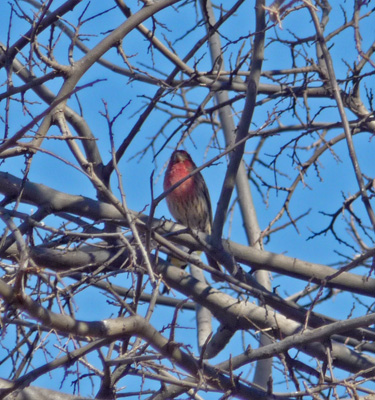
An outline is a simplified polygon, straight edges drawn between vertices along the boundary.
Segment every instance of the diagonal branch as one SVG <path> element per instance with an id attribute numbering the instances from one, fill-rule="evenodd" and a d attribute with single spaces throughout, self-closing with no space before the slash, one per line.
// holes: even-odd
<path id="1" fill-rule="evenodd" d="M 313 20 L 318 40 L 320 44 L 328 72 L 332 92 L 335 99 L 342 122 L 350 157 L 358 184 L 361 193 L 361 197 L 368 215 L 373 228 L 375 230 L 375 214 L 371 206 L 361 171 L 352 138 L 352 134 L 346 114 L 339 87 L 336 78 L 332 60 L 328 48 L 314 7 L 308 2 L 306 2 Z"/>
<path id="2" fill-rule="evenodd" d="M 264 7 L 265 3 L 261 0 L 257 0 L 255 8 L 256 12 L 256 32 L 254 42 L 250 74 L 248 79 L 246 96 L 244 108 L 238 127 L 236 138 L 236 142 L 247 136 L 255 108 L 258 88 L 264 55 L 265 27 L 265 11 Z M 213 226 L 213 242 L 217 244 L 222 236 L 223 229 L 230 200 L 234 189 L 237 173 L 240 166 L 245 147 L 245 143 L 235 149 L 231 155 L 220 196 Z"/>

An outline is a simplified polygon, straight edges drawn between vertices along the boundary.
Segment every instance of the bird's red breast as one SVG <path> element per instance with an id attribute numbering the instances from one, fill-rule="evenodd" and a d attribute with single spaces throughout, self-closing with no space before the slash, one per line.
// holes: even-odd
<path id="1" fill-rule="evenodd" d="M 193 171 L 196 167 L 192 161 L 187 153 L 183 151 L 176 151 L 172 156 L 165 175 L 164 184 L 164 190 L 168 190 L 172 186 L 181 180 Z M 190 195 L 194 192 L 195 186 L 194 177 L 191 177 L 180 185 L 175 189 L 167 196 L 170 198 L 178 198 L 183 196 Z"/>

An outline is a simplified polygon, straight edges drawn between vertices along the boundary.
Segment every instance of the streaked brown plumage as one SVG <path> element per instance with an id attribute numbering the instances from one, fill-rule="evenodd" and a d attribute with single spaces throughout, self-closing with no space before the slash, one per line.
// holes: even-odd
<path id="1" fill-rule="evenodd" d="M 210 198 L 207 186 L 201 173 L 197 173 L 184 182 L 167 195 L 166 199 L 169 210 L 176 221 L 181 224 L 191 229 L 201 231 L 211 235 L 212 227 L 212 211 Z M 164 189 L 165 191 L 185 177 L 197 168 L 191 157 L 186 151 L 181 150 L 177 150 L 172 153 L 164 178 Z M 220 268 L 216 261 L 207 255 L 208 260 L 210 265 L 220 271 Z"/>

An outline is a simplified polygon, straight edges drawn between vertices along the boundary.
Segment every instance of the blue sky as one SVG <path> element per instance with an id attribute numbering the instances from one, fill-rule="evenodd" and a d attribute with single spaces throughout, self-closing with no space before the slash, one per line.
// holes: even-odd
<path id="1" fill-rule="evenodd" d="M 341 142 L 333 148 L 340 158 L 340 162 L 328 151 L 319 160 L 319 177 L 311 167 L 306 177 L 306 186 L 301 185 L 293 197 L 291 208 L 294 218 L 310 209 L 310 215 L 298 222 L 299 233 L 292 227 L 274 234 L 265 249 L 309 261 L 329 265 L 341 260 L 336 251 L 341 252 L 349 257 L 355 256 L 353 251 L 337 243 L 330 233 L 308 240 L 312 233 L 324 229 L 329 223 L 329 218 L 321 215 L 321 211 L 334 212 L 341 207 L 343 195 L 349 196 L 355 193 L 358 188 L 345 142 Z M 111 159 L 107 124 L 100 112 L 104 112 L 103 99 L 107 102 L 111 115 L 115 115 L 125 104 L 129 104 L 115 125 L 115 143 L 119 144 L 128 133 L 140 114 L 134 115 L 147 100 L 141 96 L 152 97 L 157 89 L 153 86 L 129 81 L 127 77 L 115 74 L 100 66 L 89 71 L 78 84 L 83 85 L 101 78 L 106 80 L 78 93 L 84 116 L 97 139 L 105 162 Z M 151 200 L 150 179 L 154 171 L 154 191 L 156 196 L 162 193 L 162 178 L 167 161 L 180 136 L 180 131 L 155 160 L 150 150 L 143 158 L 136 156 L 165 123 L 166 115 L 155 111 L 144 125 L 119 164 L 129 207 L 134 210 L 148 212 Z M 89 181 L 77 170 L 48 154 L 38 153 L 34 158 L 28 179 L 66 192 L 95 198 L 95 191 Z M 152 68 L 152 59 L 159 71 L 168 74 L 172 69 L 172 65 L 157 53 L 151 58 L 146 41 L 137 33 L 131 33 L 124 39 L 124 48 L 130 61 L 140 68 L 145 69 L 141 62 Z M 338 79 L 346 79 L 347 67 L 358 59 L 353 47 L 353 30 L 346 30 L 340 38 L 329 44 Z M 278 35 L 284 39 L 292 39 L 291 33 L 296 32 L 302 37 L 314 34 L 314 30 L 306 10 L 302 9 L 289 15 L 283 22 L 282 28 L 271 29 L 267 34 L 267 40 Z M 187 139 L 186 147 L 198 165 L 217 155 L 219 150 L 211 148 L 206 152 L 207 142 L 213 131 L 209 125 L 202 125 L 194 130 L 192 136 L 194 143 Z M 256 189 L 252 186 L 260 226 L 263 230 L 275 216 L 283 203 L 285 196 L 284 192 L 271 192 L 266 205 Z M 236 24 L 225 24 L 222 32 L 225 37 L 245 36 L 254 29 L 253 2 L 246 2 L 236 15 Z M 193 28 L 197 22 L 195 12 L 165 10 L 157 16 L 177 37 L 182 25 L 184 29 Z M 264 70 L 290 68 L 290 52 L 288 47 L 269 42 L 265 52 Z M 100 33 L 120 24 L 123 18 L 117 11 L 111 11 L 100 19 L 102 26 L 94 20 L 84 26 L 81 31 L 90 35 L 90 46 L 102 39 Z M 218 163 L 203 171 L 210 193 L 214 211 L 218 200 L 225 172 L 225 158 Z M 369 134 L 361 133 L 354 140 L 363 173 L 373 176 L 373 143 Z M 350 313 L 354 300 L 349 294 L 340 295 L 317 310 L 344 319 Z M 267 141 L 261 152 L 269 162 L 287 140 L 295 137 L 295 132 L 286 132 Z M 284 277 L 274 277 L 274 286 L 279 285 L 279 294 L 291 294 L 305 287 L 307 283 Z M 291 152 L 287 150 L 280 158 L 278 165 L 289 175 L 279 181 L 289 186 L 297 174 L 296 166 L 290 158 Z M 44 141 L 45 149 L 71 162 L 76 163 L 66 145 L 57 140 Z M 236 207 L 230 231 L 232 240 L 242 243 L 246 242 L 239 211 Z M 10 134 L 15 133 L 29 118 L 23 113 L 20 105 L 15 104 L 11 115 Z M 175 43 L 176 48 L 184 56 L 193 44 L 201 35 L 201 31 L 194 31 L 186 38 Z M 77 318 L 83 318 L 92 308 L 91 295 L 88 291 L 84 293 L 77 309 Z M 103 295 L 95 304 L 96 319 L 108 317 L 112 312 Z M 18 159 L 7 159 L 1 168 L 19 177 L 24 166 Z M 258 126 L 262 125 L 274 104 L 256 108 L 253 122 Z M 370 41 L 374 36 L 374 29 L 369 20 L 362 25 L 363 48 L 367 49 Z M 328 122 L 339 121 L 338 111 L 333 106 L 317 116 L 317 121 Z M 210 71 L 210 59 L 207 46 L 203 46 L 195 58 L 204 57 L 197 66 L 202 70 Z M 330 32 L 343 24 L 343 16 L 340 11 L 334 10 L 326 31 Z M 10 43 L 15 41 L 20 33 L 25 32 L 24 23 L 14 18 Z M 199 104 L 207 94 L 206 88 L 187 93 L 187 97 Z M 193 329 L 195 325 L 193 312 L 184 311 L 180 323 Z M 109 5 L 99 2 L 91 2 L 86 16 L 93 15 Z M 4 4 L 0 19 L 0 26 L 7 27 L 10 4 Z M 164 201 L 157 208 L 156 217 L 171 218 Z M 265 168 L 258 168 L 258 172 L 269 182 L 273 183 L 273 174 Z M 113 48 L 104 58 L 121 64 L 118 54 Z M 362 208 L 362 203 L 358 201 L 355 208 L 367 226 L 368 219 Z M 297 123 L 296 118 L 291 112 L 282 116 L 282 123 Z M 61 78 L 46 85 L 56 94 L 61 83 Z M 339 218 L 340 233 L 349 241 L 343 218 Z M 246 151 L 251 153 L 258 142 L 257 138 L 248 141 Z M 321 105 L 322 99 L 309 100 L 312 112 Z M 169 135 L 183 120 L 178 118 L 165 132 Z M 35 113 L 43 111 L 46 105 L 29 105 Z M 181 329 L 178 333 L 183 341 L 190 335 L 190 331 Z M 155 151 L 159 151 L 166 137 L 156 139 Z M 297 110 L 304 116 L 304 105 L 302 99 L 298 99 Z M 170 321 L 169 310 L 159 322 L 161 326 Z M 56 380 L 39 382 L 51 388 L 56 388 Z M 166 96 L 166 100 L 181 103 L 179 96 Z M 78 111 L 77 101 L 71 98 L 68 105 Z M 240 43 L 229 48 L 235 58 Z M 235 111 L 240 111 L 243 106 L 243 101 L 235 103 Z M 86 5 L 84 1 L 75 12 L 77 17 Z M 354 310 L 354 315 L 361 315 L 365 311 L 359 307 Z M 236 352 L 236 341 L 225 350 Z M 66 53 L 58 54 L 60 62 L 66 62 Z M 59 135 L 58 128 L 52 127 L 49 134 Z M 31 206 L 22 206 L 21 211 L 31 212 Z M 224 146 L 221 131 L 218 136 L 220 145 Z M 56 8 L 63 1 L 54 1 L 52 9 Z M 328 137 L 336 136 L 341 130 L 334 130 Z M 297 62 L 303 66 L 303 57 L 297 57 Z M 29 100 L 39 101 L 37 97 L 30 94 Z M 113 178 L 112 185 L 116 192 L 117 182 Z M 285 224 L 289 220 L 284 216 L 280 223 Z M 309 137 L 300 142 L 305 144 L 311 141 Z M 306 52 L 313 55 L 314 51 L 306 47 Z M 227 224 L 224 236 L 228 236 L 229 228 Z M 76 51 L 75 58 L 81 57 L 80 51 Z M 4 113 L 4 100 L 1 109 L 2 117 Z M 4 82 L 4 73 L 2 69 L 0 76 Z M 4 30 L 0 39 L 5 42 Z M 148 21 L 144 24 L 150 28 L 152 24 Z M 269 83 L 268 79 L 262 78 L 262 82 Z M 15 85 L 22 84 L 15 78 Z M 349 119 L 354 117 L 348 112 Z M 67 383 L 66 390 L 71 391 Z M 62 36 L 62 43 L 67 40 Z"/>

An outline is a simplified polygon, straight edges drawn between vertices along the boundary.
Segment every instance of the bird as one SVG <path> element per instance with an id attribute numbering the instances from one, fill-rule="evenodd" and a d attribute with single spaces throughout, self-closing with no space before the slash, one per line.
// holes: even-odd
<path id="1" fill-rule="evenodd" d="M 179 223 L 193 230 L 198 230 L 207 234 L 211 234 L 212 230 L 212 209 L 210 197 L 208 189 L 202 174 L 198 172 L 183 182 L 166 196 L 167 205 L 170 212 L 174 219 Z M 175 184 L 188 175 L 197 168 L 189 153 L 183 150 L 176 150 L 172 153 L 164 178 L 164 191 L 168 190 Z M 220 271 L 222 270 L 219 265 L 210 255 L 206 254 L 210 266 Z M 218 281 L 217 277 L 213 276 L 213 280 Z"/>

